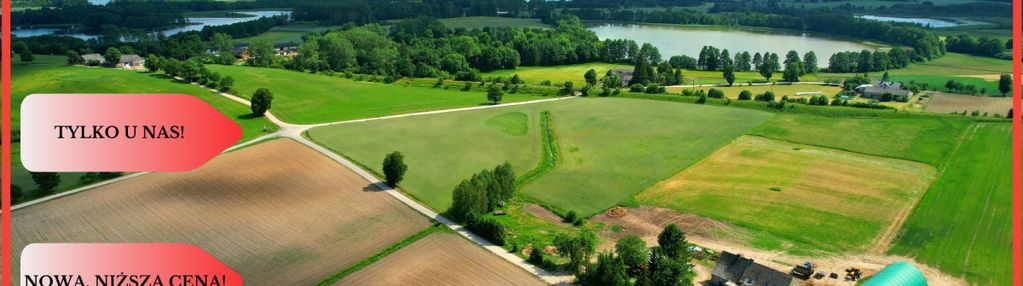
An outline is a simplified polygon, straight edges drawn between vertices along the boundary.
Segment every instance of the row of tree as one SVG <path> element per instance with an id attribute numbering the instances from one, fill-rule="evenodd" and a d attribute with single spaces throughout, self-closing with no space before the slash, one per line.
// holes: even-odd
<path id="1" fill-rule="evenodd" d="M 870 51 L 865 49 L 860 52 L 843 52 L 835 53 L 829 60 L 829 64 L 828 71 L 836 73 L 850 73 L 855 72 L 860 73 L 880 71 L 902 68 L 908 66 L 911 61 L 910 53 L 903 49 L 895 47 L 887 52 L 879 51 Z"/>
<path id="2" fill-rule="evenodd" d="M 580 284 L 585 286 L 594 285 L 624 286 L 633 285 L 668 286 L 693 285 L 694 272 L 692 263 L 691 246 L 686 239 L 686 235 L 674 224 L 668 224 L 657 237 L 658 245 L 649 249 L 644 240 L 633 235 L 625 236 L 616 242 L 614 250 L 597 254 L 596 262 L 590 263 L 590 258 L 595 251 L 595 247 L 585 232 L 577 238 L 559 236 L 555 241 L 559 255 L 570 258 L 570 269 L 575 271 Z"/>
<path id="3" fill-rule="evenodd" d="M 995 38 L 984 36 L 978 38 L 968 35 L 960 35 L 950 36 L 945 39 L 947 51 L 975 55 L 1011 59 L 1011 54 L 1005 53 L 1012 50 L 1012 39 L 1003 42 Z"/>

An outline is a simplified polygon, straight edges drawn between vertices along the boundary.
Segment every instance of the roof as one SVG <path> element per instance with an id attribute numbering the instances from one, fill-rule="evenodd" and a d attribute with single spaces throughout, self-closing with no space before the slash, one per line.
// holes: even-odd
<path id="1" fill-rule="evenodd" d="M 792 285 L 794 277 L 784 273 L 754 262 L 754 260 L 725 251 L 720 254 L 714 270 L 711 275 L 740 284 L 771 286 L 777 286 Z"/>
<path id="2" fill-rule="evenodd" d="M 926 280 L 922 273 L 914 266 L 906 262 L 897 262 L 887 266 L 879 272 L 865 281 L 862 285 L 865 286 L 926 286 L 927 284 Z"/>
<path id="3" fill-rule="evenodd" d="M 103 56 L 97 53 L 94 53 L 90 54 L 86 54 L 81 56 L 82 58 L 85 62 L 94 61 L 104 62 L 105 60 Z"/>
<path id="4" fill-rule="evenodd" d="M 138 55 L 134 54 L 124 54 L 126 55 L 121 55 L 119 62 L 120 63 L 130 63 L 135 62 L 144 61 L 145 59 Z"/>
<path id="5" fill-rule="evenodd" d="M 616 73 L 624 84 L 630 82 L 633 77 L 634 71 L 629 69 L 612 69 L 609 71 Z"/>

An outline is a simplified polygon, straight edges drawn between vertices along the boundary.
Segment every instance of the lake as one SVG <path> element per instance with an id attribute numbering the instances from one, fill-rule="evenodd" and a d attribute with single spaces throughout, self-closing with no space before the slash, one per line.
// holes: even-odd
<path id="1" fill-rule="evenodd" d="M 959 23 L 952 21 L 942 20 L 930 18 L 913 18 L 893 17 L 869 15 L 857 15 L 858 18 L 880 21 L 887 22 L 912 23 L 919 24 L 925 26 L 929 26 L 935 28 L 955 27 L 960 25 Z"/>
<path id="2" fill-rule="evenodd" d="M 778 54 L 783 60 L 787 51 L 794 50 L 799 52 L 801 57 L 805 53 L 812 50 L 817 55 L 819 67 L 826 67 L 829 59 L 834 53 L 848 51 L 874 50 L 876 48 L 863 43 L 817 36 L 796 32 L 787 33 L 781 32 L 767 32 L 711 27 L 706 28 L 668 25 L 651 25 L 602 23 L 588 28 L 588 30 L 595 32 L 600 39 L 631 39 L 640 44 L 649 43 L 657 47 L 664 59 L 683 54 L 697 58 L 703 46 L 712 46 L 722 49 L 728 49 L 732 56 L 737 52 L 747 51 L 751 54 L 769 52 Z"/>
<path id="3" fill-rule="evenodd" d="M 250 15 L 247 17 L 232 17 L 228 18 L 220 17 L 190 17 L 185 19 L 191 24 L 167 29 L 160 31 L 168 36 L 182 32 L 193 31 L 198 31 L 207 26 L 216 26 L 225 25 L 254 20 L 263 17 L 268 17 L 280 15 L 290 15 L 290 11 L 276 10 L 272 11 L 241 11 L 236 13 Z M 12 30 L 12 34 L 18 37 L 27 37 L 57 34 L 61 34 L 83 39 L 90 39 L 97 38 L 98 35 L 85 34 L 81 33 L 67 33 L 65 29 L 43 28 L 34 28 L 20 29 L 16 28 Z"/>

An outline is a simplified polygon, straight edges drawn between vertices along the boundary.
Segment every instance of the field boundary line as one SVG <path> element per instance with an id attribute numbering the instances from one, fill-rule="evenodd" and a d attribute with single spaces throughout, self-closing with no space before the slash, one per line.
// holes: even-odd
<path id="1" fill-rule="evenodd" d="M 398 242 L 393 244 L 369 257 L 362 260 L 353 265 L 348 267 L 325 278 L 314 285 L 319 286 L 326 286 L 331 285 L 340 281 L 346 277 L 361 270 L 394 253 L 430 235 L 443 229 L 440 225 L 434 224 Z"/>

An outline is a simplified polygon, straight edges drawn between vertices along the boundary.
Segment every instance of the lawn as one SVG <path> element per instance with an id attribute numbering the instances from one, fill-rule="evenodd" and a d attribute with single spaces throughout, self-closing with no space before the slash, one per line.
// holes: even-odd
<path id="1" fill-rule="evenodd" d="M 712 88 L 720 90 L 724 92 L 726 97 L 734 100 L 738 98 L 739 93 L 744 90 L 749 90 L 754 96 L 769 91 L 773 91 L 779 100 L 782 96 L 797 97 L 808 97 L 816 95 L 823 95 L 829 98 L 841 91 L 841 87 L 820 85 L 800 85 L 778 85 L 756 86 L 737 86 L 727 87 L 699 87 L 695 88 L 689 87 L 677 87 L 667 88 L 667 92 L 675 94 L 681 93 L 683 89 L 702 90 L 706 91 Z M 821 94 L 810 94 L 798 95 L 798 93 L 803 93 L 818 92 Z"/>
<path id="2" fill-rule="evenodd" d="M 103 68 L 89 68 L 64 65 L 65 57 L 39 55 L 33 63 L 14 62 L 12 66 L 12 129 L 17 130 L 20 125 L 20 104 L 27 95 L 34 93 L 174 93 L 194 95 L 210 104 L 240 125 L 243 131 L 241 142 L 267 134 L 264 130 L 273 131 L 278 127 L 263 118 L 251 118 L 247 117 L 251 112 L 248 107 L 228 99 L 197 86 L 177 81 L 156 74 Z M 17 184 L 31 196 L 36 187 L 29 174 L 20 163 L 19 144 L 12 144 L 12 184 Z M 79 173 L 62 174 L 61 184 L 56 190 L 65 190 L 79 186 Z"/>
<path id="3" fill-rule="evenodd" d="M 453 89 L 407 87 L 400 84 L 389 84 L 357 81 L 341 77 L 307 73 L 278 69 L 237 66 L 207 65 L 210 70 L 235 79 L 234 93 L 247 99 L 259 88 L 268 88 L 273 92 L 274 98 L 272 109 L 275 116 L 289 123 L 306 124 L 320 123 L 443 109 L 475 106 L 488 104 L 485 93 L 476 91 L 464 92 Z M 540 99 L 542 98 L 517 94 L 504 94 L 504 102 L 512 102 Z"/>
<path id="4" fill-rule="evenodd" d="M 779 115 L 752 130 L 750 134 L 781 140 L 805 144 L 832 148 L 865 154 L 922 162 L 940 168 L 954 151 L 954 143 L 969 124 L 967 120 L 934 118 L 897 119 L 875 118 L 855 118 Z"/>
<path id="5" fill-rule="evenodd" d="M 480 169 L 491 168 L 502 161 L 510 161 L 519 175 L 532 168 L 540 158 L 539 112 L 550 111 L 555 124 L 563 162 L 547 174 L 535 179 L 522 188 L 522 193 L 552 208 L 563 211 L 574 210 L 587 217 L 621 202 L 631 202 L 633 195 L 695 163 L 768 118 L 771 114 L 749 110 L 685 104 L 667 104 L 656 101 L 610 98 L 584 98 L 557 102 L 512 107 L 330 126 L 310 130 L 308 135 L 318 142 L 378 172 L 383 155 L 392 151 L 402 151 L 410 170 L 400 188 L 437 210 L 446 210 L 450 205 L 451 191 L 456 184 Z M 510 128 L 486 123 L 508 121 L 508 112 L 520 112 L 528 115 L 528 130 L 524 136 Z"/>
<path id="6" fill-rule="evenodd" d="M 486 27 L 496 27 L 527 28 L 540 28 L 544 29 L 551 28 L 551 26 L 543 23 L 538 19 L 520 18 L 498 17 L 475 16 L 471 17 L 445 18 L 438 20 L 447 27 L 451 29 L 463 28 L 468 29 L 478 29 Z"/>
<path id="7" fill-rule="evenodd" d="M 954 277 L 965 277 L 970 283 L 978 285 L 1010 285 L 1012 277 L 1012 170 L 1012 125 L 1005 123 L 983 123 L 970 126 L 966 136 L 945 168 L 941 177 L 933 183 L 905 224 L 899 238 L 889 252 L 914 257 L 919 261 L 938 268 Z"/>
<path id="8" fill-rule="evenodd" d="M 637 201 L 645 205 L 660 206 L 723 221 L 752 230 L 755 236 L 766 235 L 782 238 L 772 244 L 770 250 L 790 251 L 798 253 L 822 251 L 836 253 L 866 249 L 880 234 L 896 220 L 899 214 L 909 210 L 913 201 L 921 195 L 936 174 L 934 168 L 926 164 L 864 155 L 831 149 L 782 142 L 761 137 L 743 137 L 675 176 L 648 189 L 637 196 Z"/>

